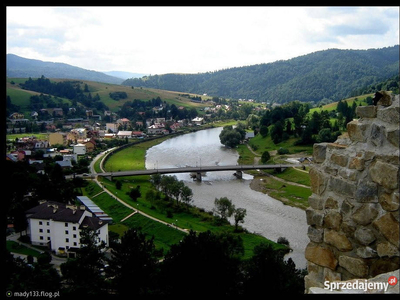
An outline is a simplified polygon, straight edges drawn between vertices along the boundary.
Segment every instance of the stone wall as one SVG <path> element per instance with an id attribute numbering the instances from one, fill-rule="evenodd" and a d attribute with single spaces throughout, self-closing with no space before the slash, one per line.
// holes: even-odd
<path id="1" fill-rule="evenodd" d="M 360 119 L 347 123 L 347 134 L 343 135 L 334 143 L 322 143 L 314 145 L 314 164 L 310 172 L 312 194 L 309 199 L 310 207 L 306 210 L 309 242 L 305 251 L 305 256 L 308 262 L 308 274 L 305 279 L 306 294 L 311 286 L 322 288 L 325 281 L 349 280 L 359 278 L 371 278 L 381 274 L 399 269 L 399 118 L 400 114 L 399 95 L 394 96 L 381 92 L 383 96 L 376 106 L 357 107 L 356 112 Z"/>

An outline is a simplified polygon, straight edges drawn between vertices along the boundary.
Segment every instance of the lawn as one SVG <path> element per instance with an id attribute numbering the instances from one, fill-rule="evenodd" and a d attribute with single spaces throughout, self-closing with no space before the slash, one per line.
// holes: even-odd
<path id="1" fill-rule="evenodd" d="M 145 170 L 145 157 L 147 149 L 164 141 L 169 138 L 169 136 L 165 136 L 165 137 L 141 143 L 136 144 L 132 146 L 116 152 L 111 155 L 106 162 L 104 166 L 106 171 L 112 171 L 137 170 Z"/>
<path id="2" fill-rule="evenodd" d="M 38 257 L 40 254 L 40 252 L 27 247 L 18 243 L 14 241 L 7 241 L 6 244 L 7 250 L 11 252 L 26 255 L 31 255 L 35 257 Z"/>

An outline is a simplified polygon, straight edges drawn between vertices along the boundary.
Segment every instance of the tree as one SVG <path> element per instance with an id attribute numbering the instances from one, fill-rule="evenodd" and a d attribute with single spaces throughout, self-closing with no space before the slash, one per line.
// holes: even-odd
<path id="1" fill-rule="evenodd" d="M 246 272 L 243 287 L 245 295 L 249 297 L 256 297 L 266 290 L 273 295 L 292 294 L 296 294 L 300 295 L 304 293 L 304 271 L 295 268 L 295 265 L 290 257 L 287 262 L 284 259 L 284 253 L 274 250 L 271 245 L 265 243 L 256 246 L 254 249 L 254 255 L 247 263 L 245 268 Z"/>
<path id="2" fill-rule="evenodd" d="M 235 206 L 233 205 L 231 200 L 230 200 L 226 197 L 222 197 L 218 199 L 216 197 L 214 202 L 215 206 L 214 211 L 219 214 L 219 215 L 222 219 L 227 220 L 228 217 L 231 217 L 235 210 Z"/>
<path id="3" fill-rule="evenodd" d="M 106 260 L 104 252 L 105 246 L 105 242 L 98 243 L 98 234 L 89 228 L 82 228 L 80 233 L 81 237 L 81 245 L 76 258 L 70 259 L 65 263 L 60 266 L 63 277 L 66 282 L 68 287 L 65 293 L 71 296 L 98 296 L 104 294 L 104 290 L 106 287 L 106 282 L 104 278 L 101 274 L 101 269 L 103 269 Z"/>
<path id="4" fill-rule="evenodd" d="M 245 126 L 245 125 L 239 122 L 238 122 L 235 128 L 232 127 L 234 126 L 228 125 L 223 127 L 223 129 L 219 135 L 221 143 L 226 146 L 232 148 L 234 148 L 241 143 L 242 139 L 243 141 L 246 135 Z"/>
<path id="5" fill-rule="evenodd" d="M 242 208 L 237 208 L 236 210 L 235 208 L 233 215 L 234 215 L 235 225 L 235 231 L 239 230 L 238 229 L 238 224 L 240 223 L 244 223 L 244 219 L 247 213 L 246 209 Z"/>
<path id="6" fill-rule="evenodd" d="M 136 202 L 139 197 L 141 197 L 140 186 L 138 186 L 140 185 L 136 186 L 136 188 L 131 189 L 130 193 L 129 191 L 129 196 L 130 196 L 132 200 Z"/>
<path id="7" fill-rule="evenodd" d="M 154 238 L 146 239 L 145 235 L 136 229 L 131 228 L 125 232 L 121 239 L 121 243 L 117 243 L 113 248 L 112 253 L 112 258 L 109 262 L 109 267 L 107 272 L 112 281 L 113 286 L 117 291 L 119 295 L 133 297 L 138 296 L 149 295 L 155 288 L 155 276 L 158 272 L 158 256 L 160 253 L 155 249 Z"/>
<path id="8" fill-rule="evenodd" d="M 261 158 L 261 162 L 264 163 L 265 163 L 270 159 L 270 155 L 268 151 L 264 151 L 262 154 Z"/>
<path id="9" fill-rule="evenodd" d="M 277 121 L 273 127 L 272 126 L 271 133 L 271 137 L 274 143 L 277 144 L 282 141 L 283 133 L 283 129 L 284 131 L 283 125 L 281 121 Z"/>
<path id="10" fill-rule="evenodd" d="M 238 295 L 241 284 L 240 256 L 244 254 L 243 243 L 240 237 L 227 234 L 215 234 L 208 231 L 197 234 L 191 230 L 179 243 L 172 245 L 169 251 L 166 255 L 161 267 L 160 287 L 165 295 L 189 298 L 193 297 L 198 298 L 208 298 L 211 294 L 214 297 L 224 297 Z"/>
<path id="11" fill-rule="evenodd" d="M 193 200 L 193 193 L 191 189 L 188 186 L 184 185 L 181 191 L 181 198 L 183 202 L 187 204 L 188 207 L 189 203 Z"/>
<path id="12" fill-rule="evenodd" d="M 260 133 L 262 137 L 264 137 L 268 136 L 269 130 L 267 126 L 263 125 L 260 127 Z"/>

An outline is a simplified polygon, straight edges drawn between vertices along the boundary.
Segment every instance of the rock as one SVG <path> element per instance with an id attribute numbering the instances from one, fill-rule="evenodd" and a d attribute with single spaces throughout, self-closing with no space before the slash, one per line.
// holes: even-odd
<path id="1" fill-rule="evenodd" d="M 398 179 L 399 167 L 383 162 L 378 160 L 370 167 L 369 172 L 370 175 L 372 180 L 377 183 L 389 189 L 396 189 L 398 186 Z"/>
<path id="2" fill-rule="evenodd" d="M 394 192 L 391 194 L 385 193 L 381 194 L 379 198 L 379 202 L 384 210 L 389 211 L 395 211 L 399 209 L 399 192 Z"/>
<path id="3" fill-rule="evenodd" d="M 311 185 L 311 191 L 316 194 L 319 195 L 320 195 L 324 192 L 326 187 L 326 183 L 327 179 L 326 178 L 322 173 L 318 171 L 314 168 L 312 168 L 309 173 Z"/>
<path id="4" fill-rule="evenodd" d="M 369 229 L 365 227 L 361 227 L 357 229 L 354 234 L 355 238 L 363 245 L 366 245 L 364 246 L 371 244 L 374 240 L 375 242 L 376 238 L 373 232 Z"/>
<path id="5" fill-rule="evenodd" d="M 385 91 L 381 91 L 379 92 L 382 96 L 377 103 L 379 105 L 385 106 L 389 106 L 392 105 L 392 100 L 390 94 L 389 94 Z"/>
<path id="6" fill-rule="evenodd" d="M 335 211 L 328 211 L 324 218 L 323 224 L 324 228 L 339 230 L 340 226 L 342 222 L 342 217 L 340 213 Z"/>
<path id="7" fill-rule="evenodd" d="M 335 270 L 338 263 L 338 262 L 334 255 L 332 251 L 326 248 L 320 247 L 322 246 L 317 246 L 308 244 L 305 251 L 305 256 L 307 260 L 312 262 L 315 264 L 325 267 L 327 267 L 332 270 Z"/>
<path id="8" fill-rule="evenodd" d="M 327 143 L 321 143 L 317 144 L 314 144 L 313 147 L 313 162 L 317 163 L 321 163 L 325 160 L 326 156 L 326 153 Z"/>
<path id="9" fill-rule="evenodd" d="M 378 211 L 376 207 L 376 204 L 364 204 L 360 207 L 353 213 L 352 218 L 353 221 L 360 225 L 364 225 L 364 226 L 369 224 L 377 217 L 378 213 Z"/>
<path id="10" fill-rule="evenodd" d="M 358 122 L 360 121 L 356 120 L 354 121 L 352 121 L 347 124 L 347 130 L 351 141 L 364 142 L 366 141 L 365 130 L 367 129 L 367 125 Z"/>
<path id="11" fill-rule="evenodd" d="M 368 274 L 368 267 L 366 263 L 363 259 L 346 256 L 343 255 L 339 257 L 339 265 L 344 268 L 352 274 L 358 277 L 362 278 L 367 276 Z"/>
<path id="12" fill-rule="evenodd" d="M 387 213 L 381 217 L 377 220 L 373 222 L 373 224 L 382 234 L 388 241 L 397 247 L 399 247 L 399 222 L 396 221 L 391 214 L 392 213 Z"/>
<path id="13" fill-rule="evenodd" d="M 356 109 L 356 115 L 360 117 L 361 118 L 375 118 L 377 115 L 377 106 L 370 105 L 368 106 L 357 106 Z"/>
<path id="14" fill-rule="evenodd" d="M 384 256 L 393 257 L 399 256 L 399 250 L 393 245 L 387 242 L 385 243 L 379 243 L 377 247 L 377 252 L 380 257 L 386 257 Z"/>
<path id="15" fill-rule="evenodd" d="M 324 232 L 324 242 L 328 244 L 333 246 L 339 250 L 343 252 L 346 252 L 352 250 L 353 248 L 351 243 L 344 234 L 338 233 L 337 231 L 333 230 L 326 229 Z"/>

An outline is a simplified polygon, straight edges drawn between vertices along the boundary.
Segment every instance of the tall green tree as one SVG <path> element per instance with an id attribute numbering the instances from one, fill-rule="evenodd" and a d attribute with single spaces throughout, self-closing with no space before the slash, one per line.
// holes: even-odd
<path id="1" fill-rule="evenodd" d="M 240 237 L 224 234 L 215 235 L 209 231 L 197 234 L 192 231 L 179 243 L 171 246 L 170 250 L 162 263 L 162 270 L 159 285 L 162 290 L 164 295 L 168 296 L 204 298 L 215 297 L 221 297 L 234 296 L 239 294 L 241 282 L 240 259 L 244 252 L 243 243 Z"/>
<path id="2" fill-rule="evenodd" d="M 158 257 L 161 253 L 155 249 L 154 238 L 146 239 L 145 235 L 136 229 L 128 229 L 121 238 L 121 243 L 117 243 L 112 250 L 112 256 L 107 273 L 112 280 L 112 286 L 117 292 L 121 296 L 132 298 L 148 295 L 151 295 L 156 288 L 156 277 L 159 271 Z"/>
<path id="3" fill-rule="evenodd" d="M 67 287 L 64 292 L 64 295 L 75 296 L 98 296 L 106 294 L 107 287 L 105 279 L 101 272 L 106 262 L 104 251 L 105 247 L 104 242 L 98 243 L 98 234 L 89 228 L 81 228 L 81 245 L 76 258 L 68 259 L 68 261 L 60 266 L 63 278 L 67 284 Z"/>

